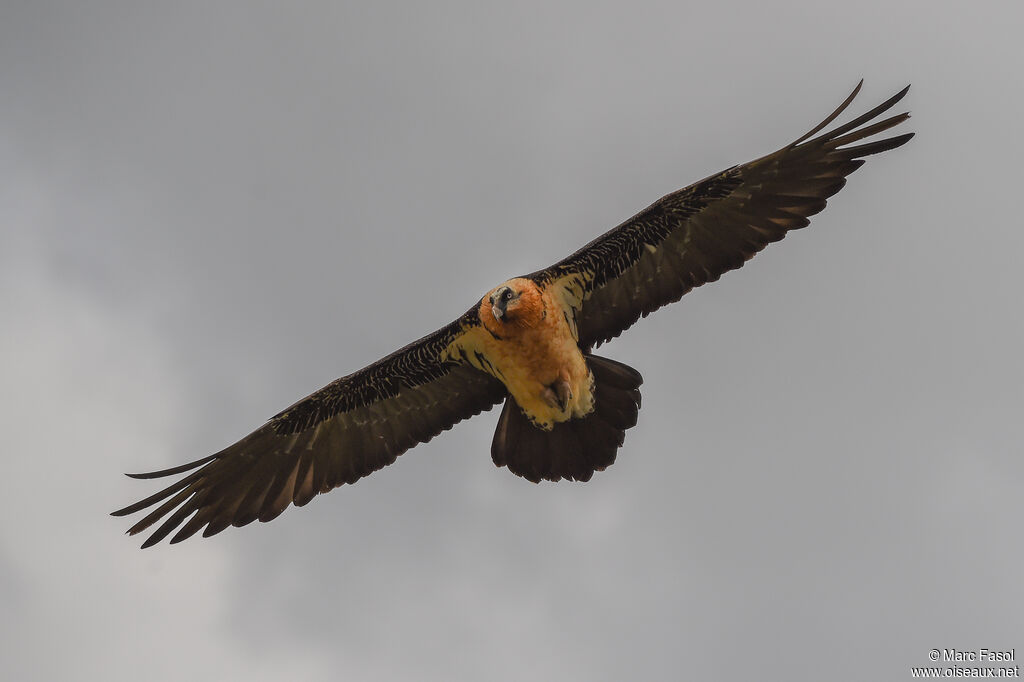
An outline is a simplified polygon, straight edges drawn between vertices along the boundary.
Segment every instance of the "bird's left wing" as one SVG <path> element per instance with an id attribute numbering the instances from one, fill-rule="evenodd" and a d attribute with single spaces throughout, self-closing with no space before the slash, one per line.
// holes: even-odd
<path id="1" fill-rule="evenodd" d="M 317 494 L 354 481 L 389 464 L 414 445 L 425 442 L 458 422 L 488 409 L 505 397 L 505 388 L 497 379 L 449 356 L 450 346 L 480 323 L 474 308 L 451 324 L 357 372 L 337 380 L 287 408 L 251 434 L 214 455 L 170 469 L 128 476 L 145 479 L 187 474 L 175 483 L 147 498 L 112 513 L 119 517 L 161 504 L 127 531 L 135 535 L 168 516 L 142 546 L 149 547 L 180 527 L 170 542 L 185 540 L 205 526 L 204 536 L 214 535 L 227 527 L 274 519 L 291 503 L 301 507 Z"/>
<path id="2" fill-rule="evenodd" d="M 845 177 L 864 164 L 863 157 L 899 147 L 913 137 L 913 133 L 857 144 L 853 144 L 897 125 L 909 117 L 906 113 L 871 122 L 902 99 L 908 88 L 852 121 L 811 139 L 846 109 L 860 90 L 860 83 L 850 96 L 826 119 L 803 137 L 774 153 L 748 163 L 736 166 L 666 196 L 557 264 L 528 276 L 562 297 L 581 346 L 584 350 L 614 338 L 644 315 L 678 299 L 693 288 L 717 279 L 725 272 L 739 267 L 769 243 L 782 239 L 788 231 L 809 225 L 808 217 L 824 209 L 828 198 L 844 187 Z"/>

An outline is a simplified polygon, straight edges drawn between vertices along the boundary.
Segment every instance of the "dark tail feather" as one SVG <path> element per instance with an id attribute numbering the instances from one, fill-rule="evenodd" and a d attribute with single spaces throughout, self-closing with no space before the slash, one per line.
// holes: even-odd
<path id="1" fill-rule="evenodd" d="M 613 360 L 590 355 L 585 358 L 594 377 L 595 410 L 585 417 L 556 424 L 550 431 L 543 431 L 532 424 L 510 396 L 506 400 L 492 441 L 492 458 L 497 466 L 507 466 L 510 471 L 531 481 L 568 479 L 588 482 L 595 471 L 603 470 L 614 462 L 618 448 L 623 444 L 625 431 L 635 425 L 641 401 L 639 388 L 643 379 L 635 369 Z"/>

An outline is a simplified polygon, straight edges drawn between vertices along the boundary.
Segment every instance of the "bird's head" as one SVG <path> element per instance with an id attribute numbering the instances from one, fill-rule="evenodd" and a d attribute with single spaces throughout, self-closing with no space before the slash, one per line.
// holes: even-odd
<path id="1" fill-rule="evenodd" d="M 523 326 L 534 326 L 543 315 L 543 305 L 540 291 L 536 284 L 530 280 L 522 278 L 515 278 L 504 283 L 493 290 L 483 299 L 480 312 L 481 319 L 485 320 L 489 327 L 496 329 L 503 329 L 512 324 Z"/>

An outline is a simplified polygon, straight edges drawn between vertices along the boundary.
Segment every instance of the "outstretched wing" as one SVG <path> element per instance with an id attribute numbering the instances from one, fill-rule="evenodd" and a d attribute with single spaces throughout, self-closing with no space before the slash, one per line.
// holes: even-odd
<path id="1" fill-rule="evenodd" d="M 845 185 L 845 178 L 864 163 L 863 157 L 893 149 L 907 143 L 913 133 L 852 145 L 859 141 L 882 132 L 910 118 L 907 112 L 870 124 L 904 97 L 909 86 L 876 108 L 831 131 L 809 140 L 848 108 L 864 82 L 823 122 L 787 147 L 751 162 L 736 166 L 666 196 L 554 266 L 529 276 L 541 284 L 554 287 L 573 310 L 580 346 L 586 349 L 614 338 L 640 318 L 669 303 L 674 302 L 695 287 L 718 279 L 725 272 L 738 268 L 769 243 L 782 239 L 789 230 L 808 226 L 808 217 L 824 209 L 826 200 Z"/>
<path id="2" fill-rule="evenodd" d="M 497 379 L 468 365 L 448 359 L 446 348 L 479 322 L 474 309 L 457 321 L 357 372 L 337 380 L 287 408 L 250 435 L 214 455 L 170 469 L 128 476 L 144 479 L 190 473 L 154 495 L 112 513 L 119 517 L 161 504 L 127 531 L 134 535 L 167 517 L 142 546 L 154 545 L 180 526 L 171 543 L 186 539 L 205 526 L 204 536 L 214 535 L 230 525 L 242 526 L 257 520 L 269 522 L 292 503 L 302 507 L 316 495 L 361 478 L 389 464 L 409 448 L 426 441 L 458 422 L 488 409 L 505 397 L 505 388 Z"/>

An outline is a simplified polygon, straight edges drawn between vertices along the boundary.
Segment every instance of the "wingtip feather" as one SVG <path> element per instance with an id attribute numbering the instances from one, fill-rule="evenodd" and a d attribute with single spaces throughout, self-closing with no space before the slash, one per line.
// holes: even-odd
<path id="1" fill-rule="evenodd" d="M 857 85 L 847 97 L 832 113 L 816 126 L 805 134 L 790 144 L 789 147 L 794 147 L 807 140 L 825 128 L 849 107 L 861 90 L 864 82 L 862 77 Z"/>
<path id="2" fill-rule="evenodd" d="M 181 465 L 157 471 L 140 473 L 125 473 L 126 476 L 133 479 L 151 479 L 169 476 L 185 472 L 194 469 L 207 463 L 217 458 L 220 452 L 182 465 Z"/>

